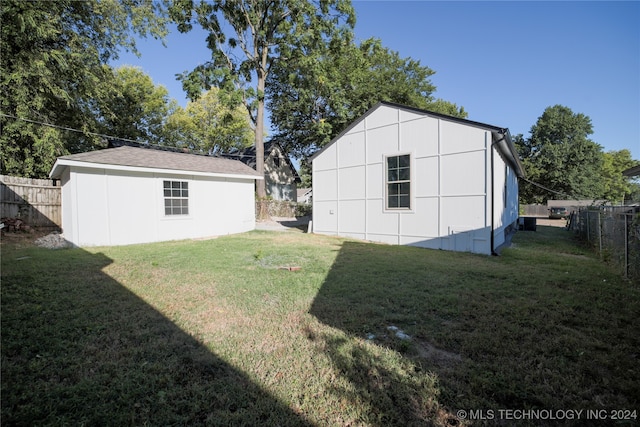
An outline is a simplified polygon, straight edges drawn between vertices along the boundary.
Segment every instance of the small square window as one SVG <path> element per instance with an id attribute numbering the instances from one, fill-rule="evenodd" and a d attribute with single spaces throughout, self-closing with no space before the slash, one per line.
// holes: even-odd
<path id="1" fill-rule="evenodd" d="M 164 212 L 166 216 L 183 215 L 188 215 L 189 211 L 188 207 L 189 201 L 188 182 L 182 181 L 163 181 Z"/>

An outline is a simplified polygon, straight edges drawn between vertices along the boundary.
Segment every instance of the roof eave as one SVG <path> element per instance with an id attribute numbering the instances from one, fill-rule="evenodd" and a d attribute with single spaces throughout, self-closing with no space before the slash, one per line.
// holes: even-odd
<path id="1" fill-rule="evenodd" d="M 135 172 L 152 172 L 179 175 L 204 176 L 222 178 L 249 179 L 260 180 L 265 178 L 257 174 L 241 174 L 227 173 L 209 172 L 174 169 L 120 165 L 72 160 L 62 158 L 58 158 L 55 162 L 53 167 L 49 175 L 51 179 L 59 179 L 61 176 L 65 167 L 80 167 L 96 169 L 117 170 Z"/>
<path id="2" fill-rule="evenodd" d="M 49 178 L 52 179 L 60 179 L 66 166 L 66 165 L 61 164 L 61 162 L 57 158 L 49 174 Z"/>
<path id="3" fill-rule="evenodd" d="M 324 151 L 361 122 L 375 110 L 381 106 L 386 106 L 410 111 L 427 116 L 481 128 L 491 131 L 495 135 L 500 134 L 505 136 L 507 140 L 505 153 L 512 161 L 512 166 L 520 178 L 524 178 L 524 170 L 520 162 L 508 129 L 483 123 L 457 117 L 451 116 L 422 109 L 384 101 L 380 101 L 365 113 L 353 122 L 322 148 L 312 155 L 308 160 L 311 162 Z"/>
<path id="4" fill-rule="evenodd" d="M 623 171 L 622 173 L 624 176 L 631 177 L 640 176 L 640 165 L 639 165 L 632 167 Z"/>
<path id="5" fill-rule="evenodd" d="M 494 139 L 493 143 L 504 157 L 514 171 L 515 171 L 518 178 L 525 178 L 524 168 L 520 160 L 512 140 L 509 129 L 504 128 L 493 132 L 492 133 Z"/>

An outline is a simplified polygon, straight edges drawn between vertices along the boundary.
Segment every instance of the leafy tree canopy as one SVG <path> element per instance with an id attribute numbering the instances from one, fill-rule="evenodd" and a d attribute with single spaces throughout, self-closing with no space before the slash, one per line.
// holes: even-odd
<path id="1" fill-rule="evenodd" d="M 326 144 L 350 123 L 380 101 L 393 102 L 464 118 L 467 114 L 462 107 L 440 99 L 433 99 L 434 86 L 429 79 L 435 72 L 411 58 L 403 58 L 396 52 L 384 47 L 379 39 L 368 39 L 357 45 L 353 42 L 351 33 L 343 32 L 330 43 L 317 42 L 288 53 L 287 61 L 281 61 L 270 76 L 267 91 L 272 123 L 276 130 L 276 139 L 289 152 L 299 158 L 308 156 Z"/>
<path id="2" fill-rule="evenodd" d="M 168 117 L 165 129 L 165 144 L 175 146 L 187 148 L 191 150 L 210 154 L 230 151 L 234 149 L 240 149 L 253 145 L 253 131 L 249 117 L 245 108 L 239 105 L 232 107 L 226 98 L 230 95 L 216 88 L 212 88 L 197 99 L 188 103 L 185 109 L 179 107 Z"/>
<path id="3" fill-rule="evenodd" d="M 162 38 L 166 33 L 166 21 L 163 16 L 164 4 L 147 0 L 68 0 L 44 1 L 3 0 L 0 4 L 0 106 L 1 110 L 0 123 L 2 130 L 0 137 L 0 169 L 2 173 L 33 177 L 46 177 L 57 156 L 92 149 L 100 139 L 91 134 L 100 128 L 95 116 L 99 106 L 95 102 L 108 96 L 104 85 L 112 82 L 112 72 L 102 65 L 117 57 L 120 48 L 135 51 L 134 34 Z M 64 131 L 59 127 L 78 129 L 84 133 Z M 38 123 L 52 124 L 60 127 L 45 126 Z"/>
<path id="4" fill-rule="evenodd" d="M 212 54 L 210 61 L 190 72 L 185 72 L 180 76 L 184 88 L 191 99 L 195 99 L 201 92 L 214 86 L 237 95 L 229 99 L 243 102 L 255 124 L 256 168 L 261 175 L 264 170 L 264 106 L 266 81 L 272 69 L 291 52 L 318 40 L 332 40 L 335 34 L 344 26 L 353 27 L 355 20 L 353 9 L 349 0 L 324 0 L 317 2 L 309 0 L 222 0 L 208 1 L 182 0 L 174 3 L 171 9 L 171 16 L 177 24 L 180 31 L 189 31 L 195 21 L 209 33 L 207 42 Z M 260 180 L 257 187 L 258 198 L 266 197 L 264 182 Z"/>
<path id="5" fill-rule="evenodd" d="M 603 156 L 602 174 L 603 184 L 603 190 L 602 199 L 615 203 L 623 203 L 627 201 L 633 200 L 635 193 L 639 190 L 638 185 L 634 183 L 630 177 L 626 177 L 621 173 L 625 170 L 638 165 L 640 161 L 632 159 L 631 152 L 625 148 L 621 150 L 605 152 Z"/>
<path id="6" fill-rule="evenodd" d="M 522 203 L 544 203 L 548 199 L 602 199 L 613 202 L 620 202 L 633 191 L 630 180 L 622 176 L 621 171 L 639 162 L 632 160 L 629 150 L 603 153 L 601 146 L 588 138 L 593 132 L 591 120 L 587 115 L 573 113 L 568 107 L 556 105 L 547 108 L 532 127 L 530 138 L 526 139 L 519 135 L 513 138 L 519 152 L 528 180 L 538 184 L 534 185 L 529 182 L 522 182 L 520 186 L 520 197 Z"/>
<path id="7" fill-rule="evenodd" d="M 105 134 L 144 143 L 158 144 L 163 142 L 164 128 L 167 117 L 174 109 L 179 108 L 174 100 L 170 100 L 167 89 L 163 86 L 156 86 L 150 77 L 139 68 L 128 66 L 123 66 L 113 71 L 111 83 L 104 85 L 103 96 L 95 101 L 98 109 L 96 113 L 99 132 Z M 106 77 L 111 70 L 108 66 L 104 66 Z"/>

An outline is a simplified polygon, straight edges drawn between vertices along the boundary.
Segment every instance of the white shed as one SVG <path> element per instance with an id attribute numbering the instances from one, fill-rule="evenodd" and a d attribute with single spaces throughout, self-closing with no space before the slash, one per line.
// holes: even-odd
<path id="1" fill-rule="evenodd" d="M 254 183 L 256 179 L 263 179 L 254 170 L 239 161 L 156 149 L 124 146 L 60 157 L 56 161 L 50 174 L 51 178 L 60 179 L 62 183 L 62 226 L 65 239 L 77 246 L 120 245 L 203 237 L 243 232 L 255 229 Z"/>
<path id="2" fill-rule="evenodd" d="M 494 253 L 509 240 L 510 233 L 517 228 L 518 212 L 518 177 L 525 177 L 508 129 L 389 103 L 380 103 L 363 115 L 312 157 L 313 195 L 313 232 L 392 244 L 488 254 Z"/>

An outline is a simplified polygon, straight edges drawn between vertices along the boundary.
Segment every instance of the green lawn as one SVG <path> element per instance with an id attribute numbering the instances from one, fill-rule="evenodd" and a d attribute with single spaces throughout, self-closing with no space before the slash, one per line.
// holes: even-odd
<path id="1" fill-rule="evenodd" d="M 455 417 L 459 410 L 541 409 L 554 410 L 598 409 L 640 411 L 640 285 L 628 282 L 599 261 L 565 230 L 539 226 L 537 232 L 518 232 L 512 247 L 495 257 L 374 244 L 294 232 L 254 232 L 215 239 L 105 248 L 49 250 L 2 239 L 2 354 L 1 415 L 3 425 L 285 425 L 344 426 L 482 425 Z M 408 341 L 397 338 L 392 325 L 412 337 Z M 572 420 L 566 424 L 585 425 L 585 420 Z M 530 425 L 545 424 L 531 419 Z"/>

